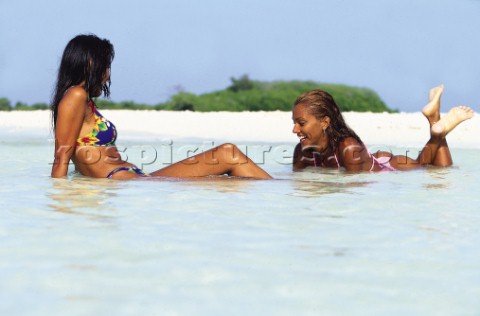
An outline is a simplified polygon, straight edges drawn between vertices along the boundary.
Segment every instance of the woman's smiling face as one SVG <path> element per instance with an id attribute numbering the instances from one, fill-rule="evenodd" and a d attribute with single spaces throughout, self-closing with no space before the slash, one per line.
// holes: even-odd
<path id="1" fill-rule="evenodd" d="M 292 112 L 292 118 L 294 125 L 292 132 L 296 134 L 299 138 L 302 149 L 310 148 L 313 149 L 322 149 L 326 147 L 328 142 L 327 138 L 325 134 L 324 129 L 329 126 L 326 118 L 322 119 L 318 119 L 313 115 L 309 112 L 308 107 L 303 104 L 297 104 L 294 108 Z"/>

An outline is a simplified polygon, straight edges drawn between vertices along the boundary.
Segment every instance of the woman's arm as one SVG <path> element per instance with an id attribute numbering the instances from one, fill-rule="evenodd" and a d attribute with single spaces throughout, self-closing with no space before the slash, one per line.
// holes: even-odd
<path id="1" fill-rule="evenodd" d="M 297 144 L 294 150 L 293 160 L 293 164 L 292 165 L 293 171 L 298 171 L 306 168 L 308 165 L 305 160 L 306 160 L 306 157 L 304 157 L 301 146 L 300 142 L 299 144 Z"/>
<path id="2" fill-rule="evenodd" d="M 80 87 L 73 87 L 65 95 L 59 105 L 56 123 L 55 136 L 55 146 L 54 161 L 52 167 L 51 176 L 54 178 L 63 177 L 67 175 L 69 162 L 75 150 L 75 144 L 80 132 L 84 119 L 86 109 L 87 95 L 85 91 Z"/>

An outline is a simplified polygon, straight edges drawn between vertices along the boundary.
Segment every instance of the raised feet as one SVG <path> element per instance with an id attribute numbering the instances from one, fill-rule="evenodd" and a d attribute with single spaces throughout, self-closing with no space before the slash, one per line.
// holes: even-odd
<path id="1" fill-rule="evenodd" d="M 433 88 L 429 91 L 429 103 L 422 108 L 422 112 L 427 119 L 428 119 L 431 127 L 433 125 L 440 120 L 440 98 L 444 90 L 444 85 L 442 84 L 438 86 Z"/>
<path id="2" fill-rule="evenodd" d="M 473 117 L 474 111 L 470 107 L 464 106 L 458 106 L 453 108 L 441 119 L 431 127 L 431 134 L 434 136 L 444 137 L 459 124 L 464 121 Z"/>

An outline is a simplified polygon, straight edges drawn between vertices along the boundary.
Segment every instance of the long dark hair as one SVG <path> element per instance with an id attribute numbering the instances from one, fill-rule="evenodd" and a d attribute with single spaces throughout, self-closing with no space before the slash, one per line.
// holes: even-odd
<path id="1" fill-rule="evenodd" d="M 358 135 L 347 125 L 342 115 L 338 106 L 330 94 L 322 90 L 313 90 L 299 96 L 294 103 L 294 107 L 299 104 L 304 105 L 313 116 L 320 120 L 327 116 L 330 118 L 330 124 L 325 131 L 328 137 L 330 149 L 335 150 L 338 146 L 339 143 L 348 137 L 352 137 L 362 144 L 362 142 Z"/>
<path id="2" fill-rule="evenodd" d="M 55 130 L 59 104 L 65 93 L 71 87 L 84 82 L 84 88 L 88 94 L 88 98 L 100 96 L 103 93 L 105 97 L 109 97 L 110 93 L 110 78 L 102 85 L 102 81 L 107 72 L 110 67 L 114 57 L 114 49 L 112 44 L 106 39 L 101 39 L 95 35 L 90 34 L 88 35 L 79 35 L 70 40 L 63 53 L 58 72 L 57 81 L 51 105 L 53 125 L 54 130 Z"/>

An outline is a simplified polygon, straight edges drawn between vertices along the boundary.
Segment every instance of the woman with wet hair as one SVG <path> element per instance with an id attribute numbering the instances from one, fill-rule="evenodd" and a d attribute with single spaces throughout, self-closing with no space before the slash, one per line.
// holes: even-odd
<path id="1" fill-rule="evenodd" d="M 294 151 L 293 170 L 301 170 L 309 166 L 344 169 L 351 172 L 392 170 L 409 170 L 430 165 L 443 167 L 452 165 L 452 159 L 445 136 L 460 123 L 472 117 L 474 113 L 471 108 L 464 106 L 458 106 L 451 109 L 444 118 L 440 118 L 440 98 L 444 89 L 443 85 L 430 89 L 429 98 L 429 103 L 423 108 L 422 112 L 430 124 L 430 138 L 416 159 L 379 151 L 375 153 L 370 153 L 358 135 L 346 124 L 339 108 L 330 94 L 321 90 L 313 90 L 298 97 L 293 106 L 292 118 L 294 124 L 293 133 L 297 134 L 300 140 Z"/>
<path id="2" fill-rule="evenodd" d="M 123 160 L 120 155 L 115 144 L 117 133 L 115 126 L 99 112 L 93 99 L 103 94 L 107 98 L 110 94 L 110 70 L 114 55 L 113 45 L 106 39 L 102 39 L 94 35 L 78 35 L 69 42 L 64 50 L 59 69 L 55 91 L 51 107 L 52 113 L 53 127 L 55 134 L 55 150 L 51 176 L 56 178 L 67 176 L 69 162 L 73 161 L 76 170 L 84 176 L 99 178 L 122 179 L 163 177 L 192 178 L 214 175 L 228 175 L 236 177 L 263 179 L 271 179 L 270 175 L 258 166 L 233 144 L 224 144 L 202 153 L 148 174 L 134 165 Z"/>

